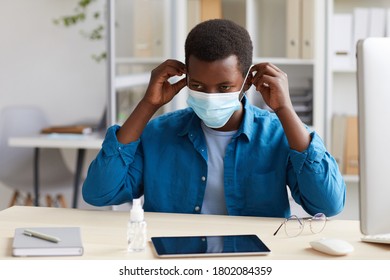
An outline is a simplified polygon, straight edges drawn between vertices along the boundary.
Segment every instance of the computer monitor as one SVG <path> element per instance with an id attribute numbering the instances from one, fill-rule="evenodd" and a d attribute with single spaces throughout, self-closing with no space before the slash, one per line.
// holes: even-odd
<path id="1" fill-rule="evenodd" d="M 360 178 L 359 182 L 360 200 L 360 224 L 361 232 L 366 235 L 381 234 L 390 233 L 390 38 L 368 38 L 357 42 L 357 85 L 358 89 L 359 159 L 359 168 Z"/>

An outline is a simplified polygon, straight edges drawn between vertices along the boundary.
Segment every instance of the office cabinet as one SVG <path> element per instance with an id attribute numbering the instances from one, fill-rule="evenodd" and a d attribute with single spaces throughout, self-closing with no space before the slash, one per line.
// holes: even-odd
<path id="1" fill-rule="evenodd" d="M 325 120 L 326 141 L 329 149 L 335 155 L 340 149 L 340 144 L 349 145 L 345 143 L 338 143 L 335 139 L 342 139 L 334 125 L 340 125 L 340 118 L 347 118 L 356 117 L 358 112 L 357 103 L 356 57 L 356 40 L 368 37 L 389 36 L 390 29 L 389 25 L 390 21 L 390 2 L 383 0 L 375 0 L 371 1 L 359 0 L 333 0 L 327 2 L 327 59 L 326 88 L 326 112 L 324 116 Z M 344 178 L 347 185 L 347 195 L 346 206 L 347 218 L 359 219 L 359 204 L 358 187 L 359 177 L 357 173 L 353 171 L 354 175 L 344 174 Z M 348 173 L 344 168 L 343 172 Z"/>
<path id="2" fill-rule="evenodd" d="M 184 61 L 184 44 L 186 36 L 190 29 L 199 22 L 215 15 L 232 20 L 247 28 L 252 38 L 254 47 L 254 63 L 270 62 L 279 67 L 288 74 L 290 91 L 295 108 L 302 120 L 317 131 L 320 135 L 324 137 L 325 93 L 325 44 L 326 16 L 325 1 L 318 0 L 158 0 L 108 0 L 109 8 L 108 63 L 109 67 L 108 76 L 109 124 L 120 123 L 126 118 L 143 94 L 149 79 L 149 72 L 160 63 L 169 58 Z M 186 107 L 186 94 L 183 88 L 183 93 L 179 93 L 172 102 L 161 109 L 160 113 Z M 252 90 L 247 94 L 252 102 L 261 107 L 265 107 L 260 95 Z M 207 5 L 213 2 L 215 11 L 209 15 L 204 13 L 203 5 Z"/>
<path id="3" fill-rule="evenodd" d="M 357 92 L 356 69 L 356 43 L 358 39 L 376 36 L 390 36 L 390 30 L 387 26 L 390 21 L 389 10 L 390 12 L 390 2 L 379 0 L 370 1 L 358 0 L 333 0 L 328 2 L 327 10 L 328 26 L 327 58 L 326 99 L 326 112 L 325 116 L 326 128 L 326 139 L 330 149 L 334 150 L 336 145 L 332 139 L 336 136 L 331 132 L 335 129 L 332 124 L 335 116 L 357 116 Z M 358 180 L 357 176 L 346 176 L 347 180 L 356 181 Z"/>

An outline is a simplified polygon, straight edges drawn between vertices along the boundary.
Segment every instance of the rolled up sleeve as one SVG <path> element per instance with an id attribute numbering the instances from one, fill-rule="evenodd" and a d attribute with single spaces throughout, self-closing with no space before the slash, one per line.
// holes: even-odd
<path id="1" fill-rule="evenodd" d="M 341 212 L 344 208 L 346 187 L 338 166 L 334 158 L 327 151 L 320 137 L 315 132 L 311 132 L 311 142 L 309 146 L 305 151 L 301 152 L 290 150 L 290 159 L 293 171 L 289 172 L 288 184 L 290 187 L 293 198 L 303 207 L 306 212 L 313 215 L 320 212 L 329 216 L 333 216 Z"/>
<path id="2" fill-rule="evenodd" d="M 97 156 L 92 162 L 89 167 L 86 179 L 84 182 L 82 192 L 84 200 L 88 203 L 97 206 L 114 205 L 123 203 L 131 200 L 137 191 L 134 192 L 132 186 L 138 185 L 141 178 L 141 170 L 135 166 L 132 171 L 129 177 L 129 166 L 133 164 L 136 156 L 138 146 L 140 142 L 139 140 L 128 144 L 122 144 L 117 140 L 116 133 L 120 127 L 116 125 L 108 129 L 100 151 Z"/>

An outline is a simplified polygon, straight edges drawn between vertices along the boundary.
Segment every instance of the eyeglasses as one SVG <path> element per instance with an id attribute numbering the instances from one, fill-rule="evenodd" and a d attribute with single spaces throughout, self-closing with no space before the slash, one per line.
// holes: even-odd
<path id="1" fill-rule="evenodd" d="M 327 218 L 325 214 L 321 213 L 318 213 L 312 217 L 302 218 L 300 218 L 295 215 L 293 215 L 283 221 L 273 235 L 275 236 L 279 231 L 283 225 L 287 236 L 291 237 L 295 237 L 299 235 L 300 235 L 303 230 L 305 223 L 305 222 L 309 222 L 310 226 L 311 232 L 315 234 L 320 233 L 324 228 L 326 224 Z"/>

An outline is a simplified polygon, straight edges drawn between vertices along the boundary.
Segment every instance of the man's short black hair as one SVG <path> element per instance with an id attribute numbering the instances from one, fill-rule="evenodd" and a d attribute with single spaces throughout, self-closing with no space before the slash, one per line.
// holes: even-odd
<path id="1" fill-rule="evenodd" d="M 252 63 L 253 47 L 250 36 L 247 30 L 239 25 L 229 20 L 221 19 L 214 19 L 205 21 L 195 26 L 188 35 L 185 44 L 185 62 L 188 66 L 189 57 L 192 55 L 200 60 L 210 62 L 226 58 L 232 55 L 236 55 L 238 59 L 238 65 L 244 77 Z"/>

